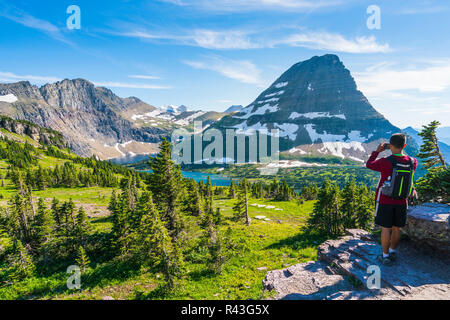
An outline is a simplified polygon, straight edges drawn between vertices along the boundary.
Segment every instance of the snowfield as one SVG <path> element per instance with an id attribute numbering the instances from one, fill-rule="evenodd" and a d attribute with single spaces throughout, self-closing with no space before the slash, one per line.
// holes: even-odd
<path id="1" fill-rule="evenodd" d="M 329 153 L 334 156 L 340 157 L 341 158 L 345 158 L 345 156 L 343 152 L 345 150 L 351 150 L 360 151 L 364 153 L 365 151 L 364 147 L 363 147 L 361 142 L 355 141 L 351 141 L 353 142 L 325 142 L 323 143 L 323 147 L 318 150 L 318 152 L 325 154 Z M 359 158 L 358 161 L 360 161 Z"/>
<path id="2" fill-rule="evenodd" d="M 271 113 L 274 112 L 278 111 L 278 104 L 271 106 L 269 104 L 265 104 L 265 105 L 260 107 L 254 112 L 249 112 L 253 109 L 252 108 L 246 109 L 248 108 L 243 109 L 246 114 L 242 116 L 233 116 L 234 118 L 243 119 L 247 119 L 252 116 L 255 115 L 263 115 L 267 112 Z"/>
<path id="3" fill-rule="evenodd" d="M 344 114 L 340 114 L 332 115 L 328 112 L 315 112 L 303 113 L 301 114 L 296 112 L 292 112 L 290 116 L 289 115 L 289 119 L 295 119 L 301 117 L 310 119 L 321 118 L 325 118 L 323 117 L 330 118 L 340 118 L 346 120 L 346 118 Z"/>
<path id="4" fill-rule="evenodd" d="M 288 85 L 288 84 L 287 80 L 286 82 L 283 82 L 276 84 L 275 85 L 276 88 L 280 88 L 284 87 Z"/>
<path id="5" fill-rule="evenodd" d="M 280 91 L 270 94 L 265 95 L 266 98 L 275 97 L 273 96 L 282 95 L 284 92 L 284 90 L 280 90 Z"/>
<path id="6" fill-rule="evenodd" d="M 2 102 L 13 103 L 17 101 L 19 99 L 13 94 L 9 94 L 5 95 L 0 95 L 0 102 Z"/>
<path id="7" fill-rule="evenodd" d="M 279 129 L 280 129 L 279 136 L 282 137 L 288 137 L 289 139 L 294 141 L 295 140 L 297 136 L 296 132 L 298 131 L 299 127 L 297 124 L 290 123 L 286 123 L 282 124 L 274 123 L 274 126 Z"/>

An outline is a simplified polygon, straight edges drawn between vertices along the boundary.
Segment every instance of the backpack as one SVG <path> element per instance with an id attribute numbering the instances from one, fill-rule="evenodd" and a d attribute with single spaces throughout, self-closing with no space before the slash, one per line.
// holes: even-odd
<path id="1" fill-rule="evenodd" d="M 410 157 L 410 163 L 402 163 L 398 162 L 396 158 L 392 155 L 386 158 L 386 159 L 390 161 L 392 165 L 393 170 L 391 176 L 383 184 L 381 190 L 382 194 L 391 198 L 399 200 L 402 199 L 406 199 L 410 197 L 412 193 L 413 189 L 414 162 L 414 158 Z"/>

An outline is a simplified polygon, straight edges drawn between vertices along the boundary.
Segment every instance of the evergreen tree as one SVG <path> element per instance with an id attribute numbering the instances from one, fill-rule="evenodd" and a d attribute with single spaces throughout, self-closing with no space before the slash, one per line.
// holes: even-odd
<path id="1" fill-rule="evenodd" d="M 54 221 L 50 213 L 45 205 L 43 198 L 39 198 L 38 202 L 38 206 L 37 213 L 35 217 L 34 227 L 35 237 L 35 243 L 36 247 L 41 253 L 45 255 L 51 242 L 52 237 L 52 229 Z M 47 255 L 43 260 L 47 260 Z"/>
<path id="2" fill-rule="evenodd" d="M 237 221 L 244 219 L 247 226 L 251 225 L 250 224 L 250 219 L 248 213 L 248 183 L 245 177 L 241 182 L 239 186 L 237 202 L 235 204 L 233 208 L 234 215 L 234 219 Z"/>
<path id="3" fill-rule="evenodd" d="M 419 158 L 423 159 L 423 163 L 424 167 L 428 169 L 434 166 L 441 165 L 446 170 L 446 164 L 439 147 L 438 140 L 436 133 L 436 128 L 440 125 L 439 121 L 433 121 L 428 125 L 424 125 L 422 130 L 419 134 L 423 139 L 423 143 L 420 148 L 420 152 L 418 155 Z"/>
<path id="4" fill-rule="evenodd" d="M 86 244 L 87 239 L 90 229 L 90 227 L 87 215 L 84 208 L 80 205 L 76 219 L 75 236 L 75 237 L 79 243 L 83 246 Z"/>
<path id="5" fill-rule="evenodd" d="M 83 272 L 89 267 L 90 261 L 90 260 L 85 251 L 83 247 L 83 246 L 80 245 L 78 249 L 78 252 L 76 260 L 75 260 L 78 265 L 80 268 L 81 272 Z"/>
<path id="6" fill-rule="evenodd" d="M 357 210 L 358 205 L 362 199 L 358 197 L 358 192 L 356 184 L 354 180 L 350 181 L 352 182 L 347 181 L 342 191 L 342 203 L 341 210 L 343 218 L 342 224 L 344 228 L 353 228 L 356 226 Z M 362 196 L 364 194 L 359 194 Z"/>
<path id="7" fill-rule="evenodd" d="M 168 289 L 173 289 L 175 280 L 183 274 L 184 264 L 182 253 L 177 243 L 172 240 L 166 227 L 153 204 L 151 197 L 148 197 L 148 202 L 147 209 L 142 218 L 142 220 L 138 235 L 137 247 L 138 255 L 142 263 L 158 266 L 164 276 Z"/>
<path id="8" fill-rule="evenodd" d="M 155 156 L 151 158 L 149 162 L 152 172 L 149 177 L 148 182 L 149 189 L 152 193 L 156 205 L 161 215 L 162 220 L 166 223 L 167 228 L 171 237 L 176 240 L 182 229 L 183 222 L 180 213 L 181 198 L 184 191 L 181 170 L 179 166 L 171 160 L 171 143 L 164 138 L 160 145 L 160 152 Z"/>
<path id="9" fill-rule="evenodd" d="M 12 254 L 8 257 L 10 268 L 10 274 L 9 279 L 13 281 L 19 281 L 28 277 L 31 277 L 34 273 L 36 269 L 31 256 L 20 240 L 16 239 L 14 242 Z"/>
<path id="10" fill-rule="evenodd" d="M 235 199 L 236 197 L 236 187 L 233 181 L 231 181 L 230 184 L 228 191 L 228 197 L 231 199 Z"/>

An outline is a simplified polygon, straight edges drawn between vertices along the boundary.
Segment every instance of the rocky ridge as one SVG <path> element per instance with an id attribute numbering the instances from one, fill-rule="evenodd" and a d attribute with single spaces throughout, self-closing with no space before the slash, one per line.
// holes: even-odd
<path id="1" fill-rule="evenodd" d="M 59 131 L 63 134 L 69 145 L 76 153 L 83 156 L 98 155 L 102 160 L 123 155 L 129 152 L 140 153 L 155 151 L 155 145 L 160 141 L 161 137 L 167 134 L 167 130 L 153 127 L 138 128 L 122 115 L 127 110 L 139 108 L 155 109 L 135 97 L 121 98 L 115 95 L 111 90 L 101 87 L 96 87 L 89 81 L 82 79 L 66 80 L 38 87 L 33 85 L 26 81 L 9 84 L 0 84 L 0 96 L 15 96 L 13 102 L 0 101 L 0 113 L 17 119 L 30 121 L 44 127 Z"/>

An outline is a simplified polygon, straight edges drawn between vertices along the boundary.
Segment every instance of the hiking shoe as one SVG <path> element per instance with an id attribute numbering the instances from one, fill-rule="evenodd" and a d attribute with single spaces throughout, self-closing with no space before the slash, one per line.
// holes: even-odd
<path id="1" fill-rule="evenodd" d="M 388 258 L 393 262 L 395 262 L 397 259 L 397 253 L 395 252 L 391 252 L 390 254 L 389 252 L 389 256 Z"/>
<path id="2" fill-rule="evenodd" d="M 390 258 L 390 256 L 386 257 L 383 257 L 383 255 L 380 255 L 378 258 L 378 259 L 381 263 L 382 265 L 387 266 L 392 266 L 393 262 Z"/>

